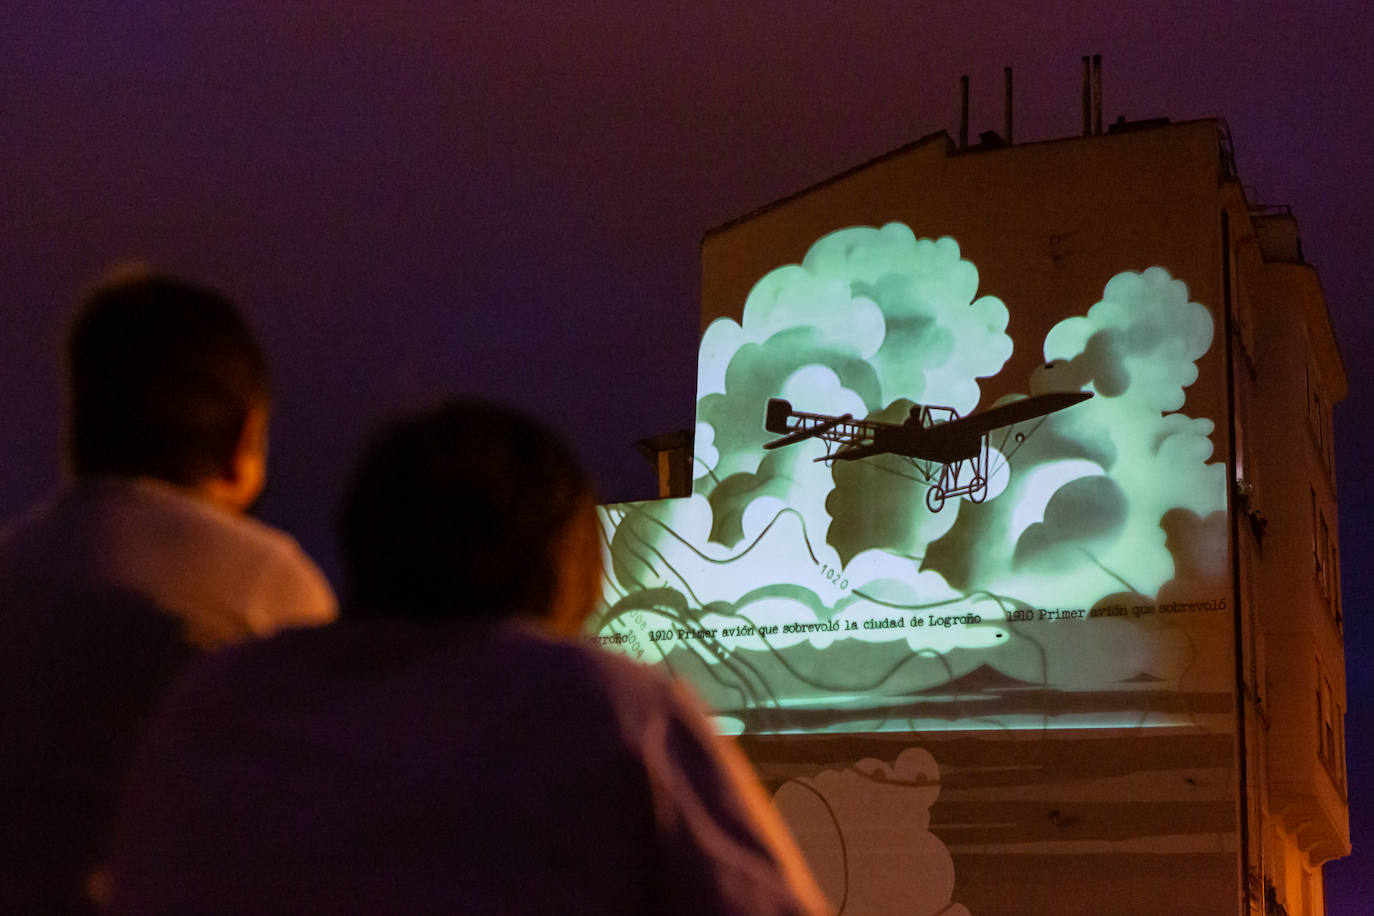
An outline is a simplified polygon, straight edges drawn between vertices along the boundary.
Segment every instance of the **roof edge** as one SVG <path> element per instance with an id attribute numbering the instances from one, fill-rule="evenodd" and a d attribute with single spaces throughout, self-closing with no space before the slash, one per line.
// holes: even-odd
<path id="1" fill-rule="evenodd" d="M 765 213 L 769 212 L 805 195 L 843 180 L 848 177 L 876 165 L 938 141 L 943 140 L 946 147 L 946 157 L 959 152 L 948 132 L 944 129 L 928 134 L 844 170 L 731 219 L 705 231 L 702 237 L 703 242 L 710 237 Z"/>
<path id="2" fill-rule="evenodd" d="M 980 144 L 961 149 L 954 143 L 947 130 L 941 129 L 859 163 L 768 203 L 764 204 L 705 231 L 702 236 L 702 242 L 717 234 L 785 205 L 792 201 L 845 179 L 866 169 L 931 144 L 943 141 L 946 158 L 962 154 L 999 151 L 1043 144 L 1118 137 L 1123 134 L 1191 127 L 1204 123 L 1223 125 L 1223 119 L 1214 116 L 1175 121 L 1165 118 L 1148 119 L 1141 121 L 1127 122 L 1128 129 L 1109 130 L 1097 135 L 1073 135 L 1049 138 L 1022 143 L 987 146 Z"/>

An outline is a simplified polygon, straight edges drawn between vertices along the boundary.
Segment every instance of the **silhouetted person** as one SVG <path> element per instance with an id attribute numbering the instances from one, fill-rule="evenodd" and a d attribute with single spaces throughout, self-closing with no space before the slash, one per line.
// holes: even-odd
<path id="1" fill-rule="evenodd" d="M 286 625 L 327 622 L 335 615 L 335 601 L 325 579 L 288 536 L 242 515 L 261 490 L 265 474 L 269 396 L 266 363 L 258 344 L 231 302 L 210 289 L 167 276 L 137 274 L 99 287 L 81 305 L 66 343 L 67 396 L 66 455 L 72 476 L 53 498 L 0 531 L 0 912 L 69 912 L 85 907 L 90 873 L 101 856 L 117 791 L 142 724 L 182 663 L 195 652 L 275 632 Z"/>
<path id="2" fill-rule="evenodd" d="M 456 401 L 390 427 L 368 449 L 343 504 L 341 538 L 349 591 L 339 623 L 234 649 L 198 663 L 169 695 L 140 750 L 115 839 L 114 898 L 116 912 L 421 912 L 491 914 L 768 914 L 824 912 L 825 904 L 741 754 L 714 735 L 693 700 L 646 668 L 575 639 L 600 594 L 601 555 L 591 487 L 570 450 L 545 427 L 501 407 Z"/>

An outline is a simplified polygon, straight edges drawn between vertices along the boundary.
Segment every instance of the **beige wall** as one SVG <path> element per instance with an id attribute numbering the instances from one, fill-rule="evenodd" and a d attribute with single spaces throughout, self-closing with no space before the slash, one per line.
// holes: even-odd
<path id="1" fill-rule="evenodd" d="M 1230 612 L 1179 624 L 1197 657 L 1189 682 L 1200 705 L 1196 729 L 963 733 L 746 739 L 746 747 L 798 827 L 826 888 L 852 912 L 898 912 L 917 863 L 948 855 L 952 869 L 932 871 L 927 881 L 949 881 L 948 900 L 974 913 L 1221 913 L 1240 908 L 1235 713 L 1236 664 Z M 904 222 L 920 237 L 952 236 L 980 272 L 979 295 L 996 295 L 1008 305 L 1015 352 L 997 378 L 982 381 L 983 405 L 1004 394 L 1025 391 L 1031 371 L 1045 359 L 1038 346 L 1052 325 L 1097 303 L 1106 281 L 1118 272 L 1164 266 L 1214 315 L 1215 339 L 1188 394 L 1187 414 L 1215 420 L 1213 461 L 1224 461 L 1228 453 L 1221 240 L 1222 184 L 1216 122 L 1201 121 L 1142 131 L 957 154 L 939 134 L 707 234 L 703 244 L 702 327 L 721 317 L 738 320 L 749 289 L 769 270 L 800 258 L 824 234 L 849 226 Z M 926 805 L 887 823 L 902 803 L 880 791 L 850 777 L 866 767 L 899 773 L 904 753 L 916 748 L 933 757 L 917 784 L 930 791 Z M 813 790 L 830 785 L 829 812 L 806 817 L 810 797 L 788 790 L 800 780 Z"/>

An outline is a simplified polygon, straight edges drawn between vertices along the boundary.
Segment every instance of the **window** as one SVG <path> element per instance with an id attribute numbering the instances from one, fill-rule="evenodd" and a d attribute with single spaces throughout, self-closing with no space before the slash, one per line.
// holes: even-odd
<path id="1" fill-rule="evenodd" d="M 1345 785 L 1344 739 L 1343 730 L 1343 711 L 1338 704 L 1330 681 L 1326 676 L 1319 658 L 1317 662 L 1318 678 L 1316 695 L 1317 707 L 1317 756 L 1325 764 L 1337 787 L 1344 791 Z"/>
<path id="2" fill-rule="evenodd" d="M 1337 544 L 1324 512 L 1319 508 L 1315 488 L 1309 487 L 1312 527 L 1312 546 L 1315 576 L 1320 594 L 1328 612 L 1335 621 L 1339 630 L 1342 622 L 1338 579 L 1339 569 Z"/>
<path id="3" fill-rule="evenodd" d="M 1307 410 L 1310 429 L 1314 438 L 1314 443 L 1320 460 L 1327 472 L 1329 479 L 1334 479 L 1334 451 L 1332 439 L 1331 407 L 1324 395 L 1322 387 L 1309 357 L 1306 370 Z"/>
<path id="4" fill-rule="evenodd" d="M 1316 693 L 1317 725 L 1317 750 L 1319 758 L 1324 759 L 1324 732 L 1328 718 L 1326 702 L 1326 696 L 1323 689 L 1324 680 L 1319 676 Z"/>
<path id="5" fill-rule="evenodd" d="M 1342 630 L 1343 623 L 1339 574 L 1340 566 L 1337 542 L 1334 538 L 1328 542 L 1327 565 L 1330 572 L 1330 593 L 1327 597 L 1328 609 L 1337 624 L 1338 633 Z"/>
<path id="6" fill-rule="evenodd" d="M 1336 758 L 1334 762 L 1337 784 L 1344 788 L 1346 784 L 1346 766 L 1344 732 L 1344 710 L 1343 706 L 1337 706 L 1335 712 L 1335 727 L 1336 735 L 1335 744 Z"/>
<path id="7" fill-rule="evenodd" d="M 1312 535 L 1311 543 L 1314 566 L 1314 573 L 1323 596 L 1327 594 L 1328 588 L 1325 556 L 1326 550 L 1326 540 L 1329 536 L 1329 529 L 1325 522 L 1323 514 L 1318 507 L 1315 488 L 1309 487 L 1311 513 Z"/>
<path id="8" fill-rule="evenodd" d="M 1324 759 L 1329 763 L 1334 765 L 1336 759 L 1335 748 L 1336 744 L 1335 739 L 1334 705 L 1331 701 L 1332 693 L 1329 681 L 1323 680 L 1323 688 L 1326 701 L 1324 706 L 1325 712 L 1325 717 L 1323 722 L 1322 747 Z"/>
<path id="9" fill-rule="evenodd" d="M 1329 558 L 1330 554 L 1330 530 L 1323 514 L 1318 512 L 1317 563 L 1317 573 L 1323 597 L 1329 600 L 1331 589 L 1331 576 L 1332 572 Z"/>

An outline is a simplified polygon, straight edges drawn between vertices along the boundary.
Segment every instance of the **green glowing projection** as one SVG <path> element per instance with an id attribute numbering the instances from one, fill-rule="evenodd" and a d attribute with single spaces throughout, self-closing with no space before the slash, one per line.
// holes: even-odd
<path id="1" fill-rule="evenodd" d="M 717 711 L 722 730 L 761 733 L 1176 725 L 1188 714 L 1157 697 L 1181 689 L 1197 649 L 1178 610 L 1216 612 L 1225 605 L 1225 467 L 1211 458 L 1213 422 L 1180 412 L 1214 333 L 1211 314 L 1163 267 L 1108 277 L 1100 302 L 1055 325 L 1043 341 L 1044 361 L 1014 394 L 983 405 L 980 381 L 999 374 L 1014 351 L 1004 301 L 978 292 L 978 273 L 952 238 L 918 239 L 905 224 L 840 229 L 814 243 L 802 261 L 768 272 L 746 298 L 741 323 L 721 318 L 708 327 L 700 345 L 694 488 L 689 498 L 606 506 L 599 510 L 607 547 L 605 603 L 591 623 L 601 643 L 687 678 Z M 915 405 L 942 405 L 963 416 L 1031 396 L 1084 391 L 1094 397 L 990 436 L 987 485 L 978 500 L 953 495 L 938 513 L 927 504 L 929 484 L 911 459 L 890 455 L 822 462 L 828 443 L 813 438 L 765 451 L 764 409 L 770 398 L 786 399 L 796 411 L 900 423 Z"/>

